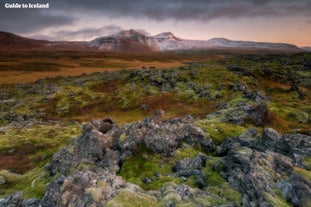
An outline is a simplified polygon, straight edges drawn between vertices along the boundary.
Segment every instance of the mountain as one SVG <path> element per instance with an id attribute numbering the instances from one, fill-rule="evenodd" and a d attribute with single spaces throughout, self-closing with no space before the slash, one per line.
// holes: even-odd
<path id="1" fill-rule="evenodd" d="M 4 32 L 0 31 L 0 49 L 28 49 L 44 47 L 48 42 L 48 41 L 41 40 L 37 40 L 26 38 L 19 36 L 16 35 L 12 33 Z"/>
<path id="2" fill-rule="evenodd" d="M 190 40 L 177 37 L 172 32 L 166 32 L 151 36 L 135 30 L 128 30 L 126 31 L 122 31 L 115 34 L 97 38 L 91 41 L 87 42 L 78 41 L 74 42 L 70 41 L 55 41 L 37 40 L 21 37 L 11 33 L 4 32 L 0 32 L 0 50 L 32 49 L 36 49 L 79 50 L 113 51 L 114 52 L 150 52 L 163 51 L 186 50 L 209 49 L 233 49 L 256 50 L 293 51 L 291 52 L 308 51 L 308 48 L 300 48 L 292 44 L 260 42 L 242 41 L 235 41 L 223 38 L 214 38 L 207 40 Z"/>
<path id="3" fill-rule="evenodd" d="M 16 35 L 12 33 L 0 31 L 0 50 L 18 50 L 39 49 L 51 49 L 64 50 L 64 49 L 68 50 L 72 49 L 77 50 L 81 50 L 90 49 L 89 44 L 88 42 L 76 41 L 57 41 L 37 40 L 23 37 Z"/>
<path id="4" fill-rule="evenodd" d="M 302 46 L 304 47 L 299 47 L 302 49 L 307 51 L 311 51 L 311 47 L 309 46 Z"/>
<path id="5" fill-rule="evenodd" d="M 207 41 L 209 45 L 209 46 L 213 47 L 226 48 L 241 48 L 260 49 L 280 50 L 293 50 L 293 51 L 297 50 L 297 51 L 301 50 L 300 48 L 296 46 L 291 44 L 281 43 L 274 43 L 262 42 L 242 41 L 234 41 L 223 38 L 213 38 Z"/>
<path id="6" fill-rule="evenodd" d="M 156 51 L 156 47 L 154 49 L 153 38 L 147 36 L 137 31 L 133 30 L 129 30 L 127 31 L 122 31 L 116 34 L 111 35 L 94 39 L 94 40 L 90 41 L 90 47 L 95 48 L 96 48 L 101 51 L 107 51 L 128 52 L 139 52 Z"/>
<path id="7" fill-rule="evenodd" d="M 148 51 L 161 51 L 184 50 L 209 49 L 249 49 L 268 50 L 291 51 L 302 51 L 304 50 L 292 44 L 278 43 L 257 42 L 245 41 L 236 41 L 230 40 L 223 38 L 214 38 L 207 40 L 189 40 L 176 37 L 173 33 L 169 32 L 160 33 L 154 36 L 148 36 L 134 30 L 127 31 L 122 31 L 116 34 L 98 38 L 90 42 L 91 47 L 96 48 L 102 51 L 126 51 L 124 52 L 135 51 L 141 52 Z"/>

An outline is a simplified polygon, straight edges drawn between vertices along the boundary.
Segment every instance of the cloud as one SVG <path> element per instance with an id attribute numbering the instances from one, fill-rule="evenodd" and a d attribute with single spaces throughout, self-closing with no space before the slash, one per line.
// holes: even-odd
<path id="1" fill-rule="evenodd" d="M 90 2 L 83 0 L 64 0 L 54 6 L 59 8 L 63 8 L 93 11 L 112 17 L 127 16 L 139 18 L 147 18 L 160 21 L 168 19 L 179 20 L 201 20 L 208 21 L 215 18 L 227 17 L 231 18 L 244 17 L 273 16 L 287 15 L 299 12 L 310 15 L 311 6 L 308 0 L 298 0 L 294 1 L 280 0 L 237 0 L 233 1 L 225 0 L 163 0 L 124 0 L 120 1 L 114 0 L 94 0 Z"/>
<path id="2" fill-rule="evenodd" d="M 44 0 L 37 0 L 34 2 L 42 3 L 50 2 L 50 9 L 5 9 L 3 4 L 0 8 L 0 30 L 24 33 L 28 33 L 47 28 L 53 28 L 54 26 L 71 25 L 88 17 L 98 18 L 103 17 L 114 19 L 131 17 L 135 19 L 152 20 L 160 22 L 165 20 L 182 21 L 198 21 L 207 22 L 212 20 L 225 18 L 232 19 L 238 18 L 275 17 L 302 15 L 310 17 L 311 3 L 309 0 L 297 0 L 293 1 L 285 0 L 195 0 L 107 0 L 94 0 L 90 1 L 80 0 L 64 0 L 60 1 Z M 71 36 L 82 36 L 88 33 L 93 34 L 100 32 L 101 28 L 88 28 L 73 32 L 59 31 L 54 36 L 66 35 Z M 21 3 L 32 2 L 35 0 L 8 0 L 8 2 L 17 2 Z"/>
<path id="3" fill-rule="evenodd" d="M 3 7 L 0 7 L 0 30 L 14 32 L 18 33 L 29 32 L 33 32 L 39 30 L 43 28 L 57 26 L 73 24 L 74 20 L 72 17 L 64 15 L 54 15 L 47 10 L 35 9 L 7 9 Z"/>
<path id="4" fill-rule="evenodd" d="M 101 36 L 105 36 L 109 35 L 114 34 L 123 30 L 121 27 L 114 25 L 108 25 L 98 28 L 84 28 L 80 30 L 73 31 L 63 30 L 58 31 L 50 33 L 50 39 L 57 40 L 64 40 L 69 39 L 67 40 L 80 39 L 92 39 Z"/>

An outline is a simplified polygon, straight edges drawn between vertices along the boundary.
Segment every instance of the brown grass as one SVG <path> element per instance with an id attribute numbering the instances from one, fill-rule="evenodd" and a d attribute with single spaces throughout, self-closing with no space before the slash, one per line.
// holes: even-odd
<path id="1" fill-rule="evenodd" d="M 0 84 L 12 84 L 30 82 L 48 77 L 63 76 L 75 76 L 97 72 L 112 71 L 124 69 L 157 67 L 155 68 L 169 68 L 181 66 L 187 62 L 198 61 L 203 61 L 209 59 L 221 59 L 229 54 L 221 54 L 211 51 L 199 52 L 174 52 L 152 53 L 123 53 L 80 51 L 6 51 L 8 52 L 0 51 Z"/>
<path id="2" fill-rule="evenodd" d="M 12 151 L 2 152 L 0 154 L 1 159 L 0 160 L 0 170 L 8 170 L 15 173 L 23 173 L 28 171 L 29 170 L 35 168 L 33 167 L 37 165 L 37 163 L 31 162 L 27 156 L 26 155 L 30 153 L 33 149 L 33 146 L 29 145 L 25 145 L 21 148 L 17 149 L 13 149 Z"/>

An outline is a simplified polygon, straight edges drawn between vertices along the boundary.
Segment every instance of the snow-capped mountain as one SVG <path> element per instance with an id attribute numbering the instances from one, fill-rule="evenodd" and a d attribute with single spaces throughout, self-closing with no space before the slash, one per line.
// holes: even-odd
<path id="1" fill-rule="evenodd" d="M 252 42 L 248 41 L 234 41 L 223 38 L 213 38 L 209 40 L 189 40 L 176 37 L 173 33 L 169 32 L 160 33 L 154 36 L 148 36 L 134 30 L 127 31 L 122 31 L 116 34 L 104 37 L 98 38 L 90 42 L 91 47 L 96 48 L 103 51 L 141 51 L 139 52 L 148 51 L 160 51 L 183 50 L 208 49 L 218 48 L 219 49 L 233 48 L 242 49 L 251 49 L 274 50 L 280 50 L 301 51 L 301 49 L 294 45 L 281 43 Z"/>
<path id="2" fill-rule="evenodd" d="M 129 30 L 127 31 L 122 31 L 116 34 L 111 35 L 94 39 L 94 40 L 90 41 L 90 45 L 92 48 L 96 48 L 101 51 L 110 51 L 129 52 L 133 51 L 140 52 L 150 51 L 154 51 L 157 49 L 155 48 L 154 47 L 154 42 L 152 38 L 145 35 L 144 34 L 134 30 Z"/>
<path id="3" fill-rule="evenodd" d="M 0 32 L 0 50 L 15 49 L 35 49 L 40 48 L 64 50 L 93 50 L 102 51 L 125 52 L 151 52 L 162 51 L 185 50 L 212 49 L 233 49 L 256 50 L 266 50 L 289 51 L 297 52 L 310 50 L 310 47 L 300 48 L 294 45 L 281 43 L 254 42 L 248 41 L 235 41 L 223 38 L 214 38 L 207 40 L 189 40 L 176 37 L 172 32 L 166 32 L 151 36 L 136 30 L 128 30 L 126 31 L 121 31 L 115 34 L 100 37 L 88 42 L 57 41 L 35 40 L 18 36 L 11 33 L 4 32 Z"/>
<path id="4" fill-rule="evenodd" d="M 307 51 L 311 51 L 311 47 L 309 46 L 304 46 L 300 47 L 300 48 Z"/>

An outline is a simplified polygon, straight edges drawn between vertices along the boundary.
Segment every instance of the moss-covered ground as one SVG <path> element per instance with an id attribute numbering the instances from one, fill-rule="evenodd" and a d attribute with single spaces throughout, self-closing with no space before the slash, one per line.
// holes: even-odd
<path id="1" fill-rule="evenodd" d="M 204 52 L 200 51 L 188 56 L 187 53 L 170 53 L 157 56 L 139 54 L 130 56 L 147 65 L 155 61 L 159 64 L 154 67 L 136 70 L 127 68 L 136 66 L 135 64 L 122 67 L 128 69 L 109 72 L 97 72 L 72 77 L 66 76 L 56 76 L 18 84 L 0 84 L 0 174 L 7 182 L 0 186 L 0 196 L 6 195 L 14 191 L 23 190 L 26 196 L 41 197 L 50 178 L 46 177 L 43 167 L 55 152 L 81 134 L 81 123 L 103 117 L 110 117 L 120 124 L 131 123 L 151 115 L 155 109 L 164 109 L 166 118 L 191 114 L 197 125 L 205 130 L 207 136 L 211 138 L 219 145 L 226 138 L 240 134 L 245 130 L 255 126 L 248 119 L 241 123 L 226 122 L 224 118 L 228 113 L 240 117 L 239 111 L 226 111 L 216 114 L 223 104 L 235 107 L 242 103 L 252 105 L 256 102 L 245 97 L 242 91 L 258 91 L 271 99 L 266 102 L 271 120 L 261 127 L 272 127 L 281 132 L 297 132 L 310 135 L 311 113 L 311 57 L 311 53 L 283 54 L 240 54 L 223 51 Z M 151 153 L 144 149 L 124 162 L 120 174 L 128 181 L 140 185 L 144 190 L 159 189 L 165 182 L 187 183 L 192 188 L 197 186 L 191 177 L 186 181 L 170 175 L 173 164 L 180 159 L 194 156 L 201 150 L 185 145 L 177 151 L 173 157 L 165 158 Z M 207 190 L 214 194 L 220 194 L 229 201 L 237 203 L 241 201 L 240 195 L 229 187 L 227 183 L 211 165 L 219 159 L 208 154 L 211 158 L 204 171 L 207 175 Z M 25 65 L 20 70 L 16 65 L 10 70 L 38 71 L 47 70 L 57 72 L 57 68 L 66 66 L 55 57 L 54 61 L 43 70 L 45 60 Z M 94 67 L 94 59 L 98 60 L 102 55 L 76 54 L 76 61 L 85 67 Z M 110 54 L 105 56 L 108 62 L 98 62 L 97 68 L 105 70 L 106 65 L 126 57 L 125 55 Z M 12 54 L 1 57 L 2 65 L 7 59 L 22 58 L 21 54 Z M 118 202 L 127 198 L 123 195 L 128 192 L 120 192 L 119 197 L 115 198 Z M 139 196 L 136 202 L 155 202 Z M 244 70 L 228 70 L 228 66 L 238 66 Z M 155 179 L 150 183 L 142 182 L 144 177 Z M 308 177 L 309 171 L 295 170 Z M 129 57 L 121 63 L 128 64 L 133 60 Z M 310 159 L 306 158 L 305 164 L 310 170 Z M 169 62 L 180 61 L 172 68 Z M 207 115 L 216 112 L 215 116 L 206 119 Z M 63 59 L 60 52 L 58 58 Z M 108 206 L 114 206 L 111 202 Z"/>

